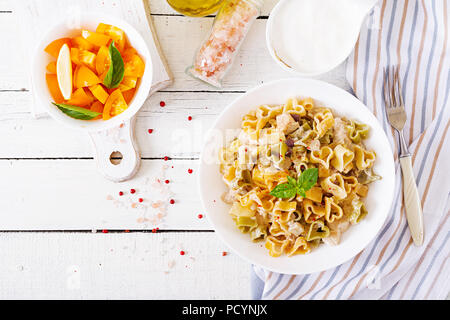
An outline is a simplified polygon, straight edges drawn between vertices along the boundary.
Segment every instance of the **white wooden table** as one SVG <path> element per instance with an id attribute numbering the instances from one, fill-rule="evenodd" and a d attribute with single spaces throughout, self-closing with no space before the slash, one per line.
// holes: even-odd
<path id="1" fill-rule="evenodd" d="M 184 70 L 192 61 L 195 52 L 211 26 L 213 17 L 187 18 L 173 11 L 164 0 L 151 0 L 150 5 L 154 22 L 162 47 L 175 78 L 173 85 L 149 98 L 137 116 L 136 133 L 143 161 L 137 177 L 127 182 L 117 184 L 107 181 L 97 172 L 89 137 L 63 127 L 50 118 L 32 119 L 30 112 L 31 98 L 28 71 L 23 61 L 31 51 L 21 39 L 16 27 L 21 18 L 15 10 L 11 0 L 0 0 L 0 35 L 3 43 L 0 55 L 0 231 L 0 298 L 125 299 L 250 299 L 250 265 L 234 254 L 222 255 L 228 249 L 216 236 L 207 220 L 197 218 L 202 213 L 196 183 L 196 171 L 203 135 L 213 120 L 228 103 L 249 89 L 264 82 L 289 76 L 272 61 L 265 46 L 265 27 L 268 15 L 277 0 L 266 0 L 261 17 L 256 21 L 242 47 L 234 66 L 227 76 L 222 90 L 215 90 L 185 75 Z M 169 207 L 160 225 L 148 218 L 152 202 L 157 201 L 149 189 L 152 182 L 157 178 L 170 180 L 166 190 L 177 203 Z M 345 78 L 345 65 L 319 78 L 349 90 Z M 44 212 L 58 213 L 52 221 L 43 221 Z M 134 1 L 104 0 L 114 6 Z M 144 203 L 132 209 L 136 197 L 145 198 Z M 137 189 L 137 196 L 128 193 L 131 188 Z M 159 101 L 165 101 L 166 107 L 159 107 Z M 123 198 L 118 196 L 119 191 L 125 191 Z M 184 256 L 179 255 L 180 250 L 187 252 Z M 159 232 L 150 232 L 158 226 Z"/>

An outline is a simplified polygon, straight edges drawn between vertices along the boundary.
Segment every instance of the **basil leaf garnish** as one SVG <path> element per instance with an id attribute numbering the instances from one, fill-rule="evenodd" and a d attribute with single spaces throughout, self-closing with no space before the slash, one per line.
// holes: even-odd
<path id="1" fill-rule="evenodd" d="M 285 199 L 286 198 L 291 198 L 295 196 L 297 192 L 295 185 L 291 184 L 288 182 L 289 183 L 285 183 L 277 185 L 270 193 L 271 195 L 276 197 Z"/>
<path id="2" fill-rule="evenodd" d="M 81 107 L 65 104 L 57 104 L 53 102 L 53 104 L 59 108 L 62 112 L 71 117 L 80 120 L 91 120 L 100 115 L 101 115 L 101 113 L 95 112 Z"/>
<path id="3" fill-rule="evenodd" d="M 287 178 L 288 182 L 278 185 L 269 193 L 273 196 L 284 199 L 293 197 L 297 194 L 303 197 L 306 197 L 306 191 L 310 190 L 317 182 L 318 178 L 318 168 L 311 168 L 302 172 L 299 176 L 297 180 L 289 176 Z"/>
<path id="4" fill-rule="evenodd" d="M 122 57 L 119 51 L 115 46 L 113 41 L 109 47 L 109 54 L 111 63 L 108 71 L 103 81 L 103 83 L 107 88 L 112 89 L 117 88 L 122 81 L 124 77 L 124 62 Z"/>
<path id="5" fill-rule="evenodd" d="M 309 168 L 302 172 L 298 179 L 298 186 L 305 191 L 307 191 L 313 187 L 316 183 L 318 179 L 318 169 L 316 168 Z"/>

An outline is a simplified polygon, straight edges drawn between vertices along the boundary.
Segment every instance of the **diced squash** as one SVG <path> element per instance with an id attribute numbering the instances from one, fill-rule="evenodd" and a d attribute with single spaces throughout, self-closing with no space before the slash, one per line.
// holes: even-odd
<path id="1" fill-rule="evenodd" d="M 104 106 L 100 101 L 96 101 L 91 105 L 90 110 L 92 111 L 100 113 L 103 113 Z M 102 119 L 102 115 L 100 115 L 96 117 L 92 120 Z"/>
<path id="2" fill-rule="evenodd" d="M 55 103 L 64 103 L 64 99 L 60 90 L 56 74 L 46 74 L 46 78 L 47 86 L 53 99 Z"/>
<path id="3" fill-rule="evenodd" d="M 72 95 L 71 99 L 67 102 L 68 104 L 82 107 L 86 107 L 93 103 L 94 99 L 90 96 L 87 93 L 84 88 L 78 88 Z"/>
<path id="4" fill-rule="evenodd" d="M 100 23 L 97 28 L 96 32 L 104 34 L 109 36 L 113 40 L 115 41 L 115 45 L 117 49 L 122 53 L 124 49 L 126 44 L 126 36 L 124 31 L 117 27 L 110 25 L 102 23 Z"/>
<path id="5" fill-rule="evenodd" d="M 105 104 L 106 100 L 108 99 L 109 95 L 102 86 L 103 85 L 98 84 L 90 87 L 89 88 L 89 89 L 95 98 L 101 102 L 103 104 Z"/>
<path id="6" fill-rule="evenodd" d="M 125 92 L 132 89 L 136 87 L 138 78 L 134 77 L 124 77 L 124 78 L 121 83 L 120 83 L 118 88 L 123 92 Z"/>
<path id="7" fill-rule="evenodd" d="M 145 69 L 145 65 L 143 61 L 139 56 L 135 54 L 135 55 L 132 56 L 130 60 L 125 62 L 124 72 L 124 76 L 126 77 L 130 76 L 139 78 L 143 76 L 144 74 Z"/>
<path id="8" fill-rule="evenodd" d="M 133 55 L 136 55 L 137 53 L 137 52 L 134 48 L 130 47 L 129 47 L 125 49 L 122 55 L 123 60 L 126 62 L 126 61 L 130 61 L 132 59 Z"/>
<path id="9" fill-rule="evenodd" d="M 103 120 L 107 120 L 121 113 L 126 110 L 128 106 L 120 90 L 118 89 L 117 89 L 111 93 L 106 102 L 104 107 L 103 114 Z"/>
<path id="10" fill-rule="evenodd" d="M 96 64 L 96 54 L 90 51 L 82 49 L 76 48 L 71 48 L 71 61 L 77 65 L 85 64 L 84 65 L 88 66 L 91 70 L 95 72 L 96 70 L 95 66 Z"/>
<path id="11" fill-rule="evenodd" d="M 88 88 L 85 88 L 85 93 L 94 101 L 98 100 L 97 99 Z"/>
<path id="12" fill-rule="evenodd" d="M 91 105 L 90 110 L 91 110 L 95 112 L 103 113 L 104 106 L 105 105 L 100 102 L 101 101 L 96 101 Z"/>
<path id="13" fill-rule="evenodd" d="M 86 50 L 80 50 L 79 53 L 79 61 L 87 66 L 93 71 L 95 72 L 96 70 L 95 66 L 96 58 L 96 54 Z"/>
<path id="14" fill-rule="evenodd" d="M 88 41 L 88 42 L 97 47 L 106 46 L 111 39 L 109 36 L 101 33 L 93 32 L 86 30 L 82 30 L 82 37 Z"/>
<path id="15" fill-rule="evenodd" d="M 94 45 L 89 42 L 84 38 L 80 36 L 79 36 L 72 39 L 72 47 L 76 47 L 77 48 L 86 50 L 90 51 L 94 49 Z"/>
<path id="16" fill-rule="evenodd" d="M 48 73 L 52 74 L 56 74 L 56 61 L 52 61 L 54 62 L 50 62 L 47 66 L 46 69 L 48 72 Z"/>
<path id="17" fill-rule="evenodd" d="M 46 52 L 55 58 L 57 58 L 60 50 L 63 45 L 66 44 L 70 47 L 71 43 L 71 39 L 69 38 L 60 38 L 62 39 L 58 39 L 50 43 L 44 50 Z"/>
<path id="18" fill-rule="evenodd" d="M 131 105 L 130 104 L 135 94 L 136 90 L 135 87 L 134 89 L 128 90 L 124 92 L 122 92 L 122 94 L 127 104 L 127 105 Z"/>
<path id="19" fill-rule="evenodd" d="M 105 46 L 101 46 L 97 54 L 96 63 L 96 70 L 98 75 L 101 75 L 109 70 L 110 62 L 111 64 L 109 53 L 109 49 Z"/>
<path id="20" fill-rule="evenodd" d="M 126 92 L 132 89 L 132 88 L 126 86 L 122 84 L 119 84 L 118 89 L 120 89 L 122 93 Z"/>
<path id="21" fill-rule="evenodd" d="M 74 64 L 79 65 L 82 63 L 80 61 L 79 58 L 80 49 L 78 48 L 71 48 L 71 60 Z"/>
<path id="22" fill-rule="evenodd" d="M 122 84 L 130 88 L 134 88 L 136 87 L 138 78 L 137 77 L 133 77 L 127 76 L 128 77 L 124 77 L 121 83 Z"/>
<path id="23" fill-rule="evenodd" d="M 97 75 L 87 67 L 85 66 L 79 66 L 75 72 L 74 77 L 74 84 L 76 88 L 79 88 L 92 86 L 97 84 L 101 82 Z"/>
<path id="24" fill-rule="evenodd" d="M 103 84 L 103 82 L 104 80 L 108 72 L 108 71 L 107 69 L 104 73 L 99 76 L 100 79 Z"/>

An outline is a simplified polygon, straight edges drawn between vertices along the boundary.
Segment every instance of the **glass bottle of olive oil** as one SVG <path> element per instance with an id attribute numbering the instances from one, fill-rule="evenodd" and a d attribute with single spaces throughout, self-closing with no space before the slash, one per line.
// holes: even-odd
<path id="1" fill-rule="evenodd" d="M 170 6 L 177 11 L 185 15 L 195 17 L 200 17 L 205 16 L 211 14 L 215 12 L 219 9 L 222 4 L 223 0 L 167 0 Z"/>

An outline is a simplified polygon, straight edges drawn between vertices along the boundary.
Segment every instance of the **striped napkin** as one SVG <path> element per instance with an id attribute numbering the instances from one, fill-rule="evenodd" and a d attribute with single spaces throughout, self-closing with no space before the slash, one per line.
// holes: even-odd
<path id="1" fill-rule="evenodd" d="M 333 269 L 314 274 L 295 276 L 274 273 L 255 266 L 252 285 L 254 299 L 446 299 L 450 289 L 449 233 L 450 227 L 450 134 L 448 130 L 450 122 L 450 107 L 448 98 L 450 91 L 449 7 L 450 0 L 417 0 L 393 1 L 383 0 L 378 3 L 363 24 L 358 42 L 347 62 L 346 76 L 356 96 L 367 105 L 381 123 L 390 140 L 396 162 L 396 184 L 394 204 L 384 225 L 374 240 L 361 252 L 352 259 Z M 412 155 L 413 168 L 423 208 L 425 232 L 423 247 L 416 247 L 411 240 L 402 200 L 401 170 L 398 163 L 397 139 L 386 118 L 382 92 L 383 68 L 389 65 L 399 65 L 405 106 L 408 118 L 404 131 Z"/>

